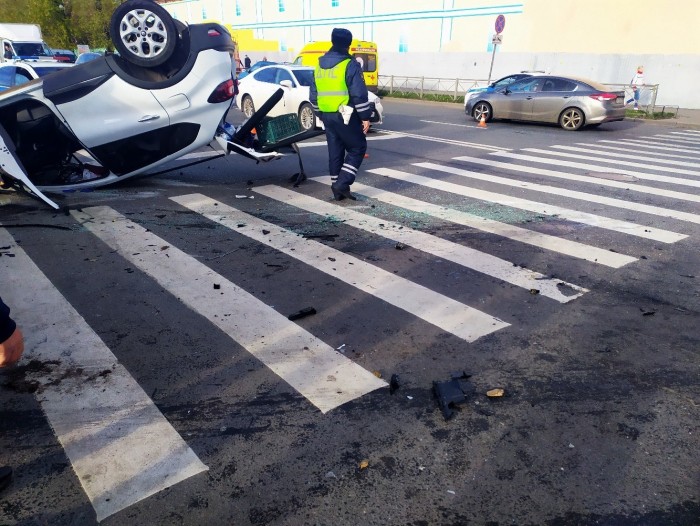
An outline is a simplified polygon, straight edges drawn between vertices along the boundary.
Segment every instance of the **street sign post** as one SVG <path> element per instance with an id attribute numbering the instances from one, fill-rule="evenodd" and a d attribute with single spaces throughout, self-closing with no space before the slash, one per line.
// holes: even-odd
<path id="1" fill-rule="evenodd" d="M 498 45 L 502 43 L 502 36 L 501 34 L 505 26 L 505 15 L 498 15 L 495 22 L 495 29 L 496 33 L 493 35 L 492 40 L 493 47 L 492 58 L 488 77 L 487 84 L 490 84 L 490 81 L 492 72 L 496 49 Z"/>

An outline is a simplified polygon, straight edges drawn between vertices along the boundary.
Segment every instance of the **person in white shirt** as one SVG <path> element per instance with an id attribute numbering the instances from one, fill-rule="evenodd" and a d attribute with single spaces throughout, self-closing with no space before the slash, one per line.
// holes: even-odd
<path id="1" fill-rule="evenodd" d="M 644 74 L 644 67 L 639 65 L 634 76 L 630 83 L 633 91 L 633 96 L 625 102 L 628 104 L 634 101 L 634 110 L 639 110 L 639 104 L 641 89 L 641 87 L 645 85 Z"/>

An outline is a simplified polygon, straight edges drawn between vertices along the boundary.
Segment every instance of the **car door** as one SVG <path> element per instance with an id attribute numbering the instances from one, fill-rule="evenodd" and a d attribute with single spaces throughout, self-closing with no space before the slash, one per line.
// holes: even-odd
<path id="1" fill-rule="evenodd" d="M 167 113 L 151 92 L 147 89 L 137 87 L 126 82 L 116 75 L 112 75 L 109 79 L 85 96 L 58 103 L 56 106 L 67 122 L 73 132 L 85 146 L 90 147 L 101 145 L 168 126 L 169 122 Z"/>
<path id="2" fill-rule="evenodd" d="M 530 120 L 532 117 L 532 108 L 535 95 L 540 89 L 542 82 L 540 78 L 528 78 L 516 82 L 508 86 L 499 92 L 503 95 L 499 97 L 498 104 L 494 104 L 494 116 L 498 118 L 521 120 Z"/>
<path id="3" fill-rule="evenodd" d="M 88 93 L 81 95 L 78 90 L 75 97 L 70 97 L 56 102 L 56 107 L 75 136 L 105 166 L 118 175 L 126 174 L 153 163 L 170 154 L 164 146 L 172 132 L 168 115 L 166 111 L 150 90 L 138 87 L 128 83 L 116 75 L 112 75 L 108 79 Z"/>
<path id="4" fill-rule="evenodd" d="M 310 101 L 310 87 L 314 80 L 314 71 L 310 69 L 298 69 L 293 71 L 297 93 L 298 101 L 299 105 Z"/>
<path id="5" fill-rule="evenodd" d="M 541 90 L 535 94 L 533 101 L 532 120 L 539 122 L 548 122 L 557 123 L 562 111 L 569 106 L 577 85 L 576 82 L 564 78 L 554 77 L 545 78 Z"/>

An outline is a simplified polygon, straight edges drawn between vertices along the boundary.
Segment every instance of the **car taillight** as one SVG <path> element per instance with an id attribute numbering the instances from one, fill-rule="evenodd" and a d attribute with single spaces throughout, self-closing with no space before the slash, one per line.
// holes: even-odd
<path id="1" fill-rule="evenodd" d="M 220 36 L 221 34 L 218 30 L 214 29 L 209 29 L 207 33 L 209 37 L 210 36 Z"/>
<path id="2" fill-rule="evenodd" d="M 594 94 L 590 95 L 590 97 L 596 100 L 603 101 L 609 100 L 613 100 L 617 98 L 617 94 L 613 93 L 596 93 L 598 94 Z"/>
<path id="3" fill-rule="evenodd" d="M 217 103 L 224 102 L 231 99 L 234 95 L 234 84 L 232 79 L 228 79 L 217 86 L 210 95 L 208 99 L 208 103 Z"/>

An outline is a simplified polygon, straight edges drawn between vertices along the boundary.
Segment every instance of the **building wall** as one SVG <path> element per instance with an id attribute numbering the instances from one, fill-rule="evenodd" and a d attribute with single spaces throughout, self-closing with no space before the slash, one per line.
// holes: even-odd
<path id="1" fill-rule="evenodd" d="M 255 38 L 270 41 L 269 47 L 257 45 L 249 55 L 254 62 L 264 55 L 271 59 L 292 61 L 305 42 L 329 39 L 332 27 L 346 27 L 358 38 L 376 42 L 380 50 L 380 75 L 388 75 L 486 79 L 493 59 L 492 79 L 519 70 L 542 69 L 555 74 L 575 74 L 608 83 L 628 83 L 637 65 L 644 64 L 647 82 L 660 85 L 658 103 L 700 109 L 700 99 L 690 88 L 700 82 L 700 32 L 691 27 L 683 28 L 683 21 L 700 21 L 700 0 L 456 0 L 196 0 L 179 0 L 160 3 L 178 19 L 192 23 L 208 18 L 218 19 L 238 29 L 252 30 Z M 494 22 L 498 13 L 507 17 L 502 44 L 493 49 Z M 666 20 L 679 27 L 671 28 Z"/>

